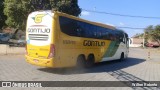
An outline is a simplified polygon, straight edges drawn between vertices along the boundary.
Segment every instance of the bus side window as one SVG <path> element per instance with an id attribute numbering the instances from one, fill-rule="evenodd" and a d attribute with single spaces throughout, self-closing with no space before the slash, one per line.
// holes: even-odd
<path id="1" fill-rule="evenodd" d="M 102 39 L 106 40 L 110 39 L 108 37 L 109 35 L 107 31 L 103 30 L 102 35 Z"/>
<path id="2" fill-rule="evenodd" d="M 92 34 L 91 35 L 92 32 L 90 30 L 91 28 L 89 24 L 83 23 L 86 24 L 84 28 L 85 28 L 83 32 L 84 36 L 83 34 L 83 37 L 90 38 L 91 38 Z"/>
<path id="3" fill-rule="evenodd" d="M 116 38 L 116 41 L 119 42 L 120 42 L 120 37 L 119 33 L 117 33 L 115 34 Z"/>
<path id="4" fill-rule="evenodd" d="M 113 40 L 116 41 L 117 39 L 116 35 L 117 34 L 113 33 Z"/>
<path id="5" fill-rule="evenodd" d="M 120 42 L 121 42 L 125 43 L 125 39 L 123 33 L 120 37 Z"/>
<path id="6" fill-rule="evenodd" d="M 123 42 L 123 38 L 124 37 L 120 36 L 119 41 L 122 42 Z"/>
<path id="7" fill-rule="evenodd" d="M 97 28 L 95 26 L 91 25 L 90 26 L 90 32 L 91 38 L 97 38 L 98 33 L 97 32 Z"/>
<path id="8" fill-rule="evenodd" d="M 95 31 L 93 31 L 93 36 L 91 37 L 96 38 L 97 38 L 97 32 Z"/>
<path id="9" fill-rule="evenodd" d="M 110 40 L 115 41 L 116 39 L 116 38 L 113 31 L 112 30 L 109 34 Z"/>
<path id="10" fill-rule="evenodd" d="M 107 32 L 105 32 L 105 39 L 108 40 L 109 38 L 109 33 Z"/>
<path id="11" fill-rule="evenodd" d="M 78 37 L 82 37 L 83 31 L 82 23 L 81 22 L 77 22 L 77 26 L 76 30 L 77 34 Z"/>
<path id="12" fill-rule="evenodd" d="M 112 33 L 109 33 L 109 40 L 113 40 L 113 38 Z"/>
<path id="13" fill-rule="evenodd" d="M 125 41 L 127 44 L 128 40 L 128 36 L 125 32 Z"/>
<path id="14" fill-rule="evenodd" d="M 69 28 L 70 32 L 69 32 L 71 36 L 77 36 L 77 25 L 76 21 L 72 20 L 72 22 L 71 22 L 69 27 L 71 28 Z"/>
<path id="15" fill-rule="evenodd" d="M 83 36 L 82 35 L 82 31 L 81 28 L 77 28 L 76 30 L 78 38 L 79 37 Z"/>
<path id="16" fill-rule="evenodd" d="M 102 28 L 98 26 L 97 27 L 97 36 L 98 34 L 97 38 L 99 39 L 103 39 L 103 37 L 105 33 L 103 32 L 103 28 Z"/>
<path id="17" fill-rule="evenodd" d="M 94 38 L 99 39 L 100 35 L 100 33 L 98 29 L 96 28 L 98 27 L 94 27 L 93 29 L 94 33 Z"/>

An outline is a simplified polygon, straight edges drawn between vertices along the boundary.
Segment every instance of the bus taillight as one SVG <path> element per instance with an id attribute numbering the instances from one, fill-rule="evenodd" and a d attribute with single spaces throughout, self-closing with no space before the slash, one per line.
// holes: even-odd
<path id="1" fill-rule="evenodd" d="M 50 50 L 49 54 L 48 59 L 54 57 L 55 53 L 55 46 L 52 44 L 51 43 Z"/>

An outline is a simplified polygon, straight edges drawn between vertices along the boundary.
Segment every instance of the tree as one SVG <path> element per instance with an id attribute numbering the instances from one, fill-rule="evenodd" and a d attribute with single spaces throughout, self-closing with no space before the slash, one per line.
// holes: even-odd
<path id="1" fill-rule="evenodd" d="M 30 0 L 30 2 L 29 2 L 31 6 L 33 11 L 40 10 L 47 10 L 51 9 L 50 0 Z"/>
<path id="2" fill-rule="evenodd" d="M 6 17 L 3 12 L 4 8 L 4 0 L 0 0 L 0 13 L 1 11 L 0 16 L 0 29 L 7 24 L 5 24 Z"/>
<path id="3" fill-rule="evenodd" d="M 151 34 L 150 33 L 154 30 L 154 26 L 152 25 L 147 26 L 144 30 L 144 32 L 143 36 L 144 34 L 145 43 L 148 43 L 148 40 L 151 39 Z"/>
<path id="4" fill-rule="evenodd" d="M 148 41 L 149 40 L 156 41 L 159 45 L 160 47 L 160 25 L 156 25 L 156 26 L 151 25 L 149 26 L 144 30 L 145 34 L 145 40 Z"/>
<path id="5" fill-rule="evenodd" d="M 144 32 L 149 33 L 154 30 L 154 26 L 153 25 L 149 25 L 148 27 L 144 29 Z"/>
<path id="6" fill-rule="evenodd" d="M 4 4 L 5 6 L 4 12 L 7 17 L 6 24 L 9 26 L 13 27 L 17 29 L 20 29 L 25 30 L 26 22 L 28 14 L 34 11 L 39 10 L 43 10 L 52 9 L 62 12 L 70 14 L 70 15 L 79 16 L 79 15 L 81 12 L 81 10 L 78 5 L 78 0 L 5 0 Z"/>
<path id="7" fill-rule="evenodd" d="M 58 11 L 70 14 L 70 15 L 79 16 L 79 15 L 81 12 L 81 10 L 78 5 L 78 0 L 50 0 L 51 6 L 52 8 Z"/>
<path id="8" fill-rule="evenodd" d="M 76 16 L 80 16 L 79 15 L 81 12 L 81 10 L 78 5 L 78 0 L 31 0 L 31 2 L 29 3 L 31 3 L 33 8 L 35 9 L 33 10 L 42 10 L 53 9 L 57 11 L 58 11 L 72 15 Z"/>
<path id="9" fill-rule="evenodd" d="M 28 5 L 28 0 L 5 0 L 4 5 L 5 5 L 4 12 L 4 13 L 7 17 L 6 24 L 11 27 L 18 29 L 20 29 L 25 30 L 26 20 L 27 20 L 27 16 L 31 11 L 29 3 Z"/>
<path id="10" fill-rule="evenodd" d="M 132 37 L 135 38 L 143 38 L 143 33 L 137 33 Z"/>
<path id="11" fill-rule="evenodd" d="M 151 32 L 152 40 L 157 42 L 159 45 L 160 47 L 160 25 L 155 26 L 155 29 Z"/>

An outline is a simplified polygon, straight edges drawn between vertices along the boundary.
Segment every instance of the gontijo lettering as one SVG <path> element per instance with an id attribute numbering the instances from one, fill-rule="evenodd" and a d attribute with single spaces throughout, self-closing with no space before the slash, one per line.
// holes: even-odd
<path id="1" fill-rule="evenodd" d="M 84 40 L 83 45 L 86 46 L 105 46 L 105 42 L 95 41 L 88 40 Z"/>
<path id="2" fill-rule="evenodd" d="M 50 33 L 50 28 L 28 28 L 28 32 L 31 33 Z"/>

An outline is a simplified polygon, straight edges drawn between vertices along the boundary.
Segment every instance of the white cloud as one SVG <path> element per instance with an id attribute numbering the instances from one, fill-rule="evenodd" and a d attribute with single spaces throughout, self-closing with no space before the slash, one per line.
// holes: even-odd
<path id="1" fill-rule="evenodd" d="M 119 24 L 120 26 L 124 26 L 125 24 L 121 22 Z"/>
<path id="2" fill-rule="evenodd" d="M 84 11 L 82 11 L 81 14 L 82 16 L 86 16 L 90 15 L 90 12 Z"/>
<path id="3" fill-rule="evenodd" d="M 104 23 L 111 26 L 115 26 L 115 25 L 108 23 Z"/>

